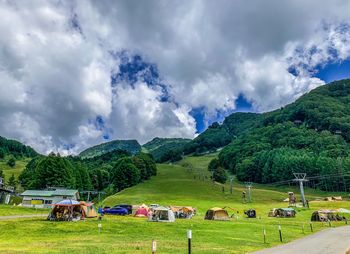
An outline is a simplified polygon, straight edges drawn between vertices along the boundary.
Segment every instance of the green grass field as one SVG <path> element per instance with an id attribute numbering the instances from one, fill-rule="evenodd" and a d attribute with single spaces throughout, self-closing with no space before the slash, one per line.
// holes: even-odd
<path id="1" fill-rule="evenodd" d="M 16 164 L 13 168 L 7 165 L 8 157 L 5 158 L 0 160 L 0 169 L 2 169 L 5 177 L 5 182 L 7 182 L 13 173 L 14 175 L 16 180 L 18 180 L 19 175 L 20 175 L 26 166 L 27 164 L 31 159 L 25 158 L 26 159 L 16 160 Z M 20 187 L 20 185 L 16 186 L 19 187 Z"/>
<path id="2" fill-rule="evenodd" d="M 148 181 L 109 197 L 103 201 L 103 205 L 111 206 L 120 203 L 143 204 L 157 203 L 163 205 L 184 205 L 193 206 L 198 209 L 197 215 L 191 220 L 178 220 L 174 223 L 160 223 L 148 222 L 144 219 L 131 217 L 105 216 L 102 221 L 102 232 L 98 234 L 98 219 L 90 219 L 78 222 L 50 222 L 40 218 L 30 219 L 21 219 L 0 221 L 0 249 L 5 253 L 151 253 L 151 245 L 152 239 L 157 240 L 158 253 L 186 253 L 187 247 L 186 231 L 191 228 L 193 232 L 193 253 L 245 253 L 279 244 L 278 225 L 282 227 L 284 242 L 288 242 L 311 233 L 309 223 L 312 211 L 322 208 L 350 208 L 350 201 L 332 202 L 310 202 L 311 210 L 298 209 L 297 218 L 274 218 L 266 217 L 269 209 L 275 207 L 286 207 L 287 203 L 281 202 L 287 195 L 287 188 L 280 189 L 273 186 L 266 190 L 263 185 L 258 185 L 253 190 L 253 203 L 247 204 L 241 204 L 241 193 L 244 187 L 235 181 L 233 196 L 228 191 L 228 185 L 225 186 L 225 194 L 220 186 L 213 185 L 208 178 L 202 177 L 207 175 L 206 166 L 215 154 L 202 157 L 189 157 L 175 165 L 158 164 L 158 175 Z M 237 217 L 229 221 L 207 221 L 203 219 L 205 213 L 207 209 L 214 206 L 227 207 L 230 214 L 234 213 Z M 246 219 L 243 215 L 243 209 L 255 208 L 261 219 Z M 326 193 L 307 190 L 307 198 L 311 200 L 326 195 Z M 328 227 L 328 224 L 313 223 L 314 232 Z M 263 228 L 267 233 L 267 243 L 263 243 Z M 332 223 L 332 226 L 342 226 L 344 222 Z M 301 231 L 304 224 L 304 232 Z"/>

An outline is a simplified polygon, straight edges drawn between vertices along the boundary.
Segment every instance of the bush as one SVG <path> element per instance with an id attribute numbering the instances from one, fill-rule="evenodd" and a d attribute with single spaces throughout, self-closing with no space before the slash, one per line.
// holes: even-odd
<path id="1" fill-rule="evenodd" d="M 12 157 L 8 160 L 7 165 L 13 168 L 16 164 L 16 162 L 14 158 Z"/>
<path id="2" fill-rule="evenodd" d="M 227 179 L 227 177 L 225 169 L 221 167 L 217 167 L 219 168 L 214 169 L 213 174 L 213 180 L 220 183 L 225 183 Z"/>

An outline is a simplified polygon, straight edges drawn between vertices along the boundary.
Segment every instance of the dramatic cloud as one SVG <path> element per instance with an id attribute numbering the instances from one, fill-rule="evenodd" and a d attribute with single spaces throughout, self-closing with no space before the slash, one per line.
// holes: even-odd
<path id="1" fill-rule="evenodd" d="M 0 1 L 0 135 L 20 140 L 44 153 L 55 150 L 65 153 L 77 153 L 88 146 L 112 139 L 135 138 L 144 143 L 155 136 L 184 137 L 195 137 L 197 120 L 192 114 L 193 110 L 201 109 L 205 123 L 218 117 L 218 114 L 233 112 L 236 108 L 236 100 L 241 94 L 251 103 L 255 111 L 265 111 L 277 108 L 291 102 L 303 94 L 325 82 L 315 77 L 316 69 L 331 62 L 343 61 L 350 57 L 350 5 L 348 1 L 337 0 L 321 3 L 317 1 L 225 1 L 129 1 Z"/>

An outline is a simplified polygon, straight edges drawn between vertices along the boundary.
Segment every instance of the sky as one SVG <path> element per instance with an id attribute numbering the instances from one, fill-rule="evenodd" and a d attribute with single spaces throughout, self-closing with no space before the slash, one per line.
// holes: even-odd
<path id="1" fill-rule="evenodd" d="M 54 151 L 65 155 L 78 153 L 89 146 L 116 139 L 136 139 L 142 144 L 156 137 L 176 137 L 193 138 L 215 121 L 221 122 L 225 116 L 237 111 L 250 112 L 264 112 L 276 109 L 292 102 L 305 93 L 330 81 L 350 77 L 350 2 L 345 0 L 324 1 L 321 5 L 318 0 L 303 1 L 265 0 L 170 1 L 107 0 L 93 1 L 86 0 L 18 1 L 0 0 L 0 136 L 18 140 L 45 154 Z"/>

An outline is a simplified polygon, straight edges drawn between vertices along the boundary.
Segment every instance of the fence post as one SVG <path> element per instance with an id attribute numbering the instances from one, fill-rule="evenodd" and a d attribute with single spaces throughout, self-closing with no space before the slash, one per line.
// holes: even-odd
<path id="1" fill-rule="evenodd" d="M 281 227 L 279 224 L 278 227 L 280 240 L 282 243 L 283 241 L 281 229 Z"/>
<path id="2" fill-rule="evenodd" d="M 302 233 L 305 234 L 304 227 L 304 222 L 302 225 Z"/>
<path id="3" fill-rule="evenodd" d="M 152 240 L 152 254 L 155 254 L 157 249 L 157 242 L 154 240 Z"/>
<path id="4" fill-rule="evenodd" d="M 187 232 L 188 244 L 188 254 L 191 254 L 192 250 L 191 242 L 192 236 L 192 230 L 188 230 Z"/>
<path id="5" fill-rule="evenodd" d="M 263 231 L 263 235 L 264 245 L 266 242 L 266 230 L 264 227 Z"/>
<path id="6" fill-rule="evenodd" d="M 312 233 L 313 231 L 313 226 L 311 221 L 310 223 L 310 229 Z"/>

